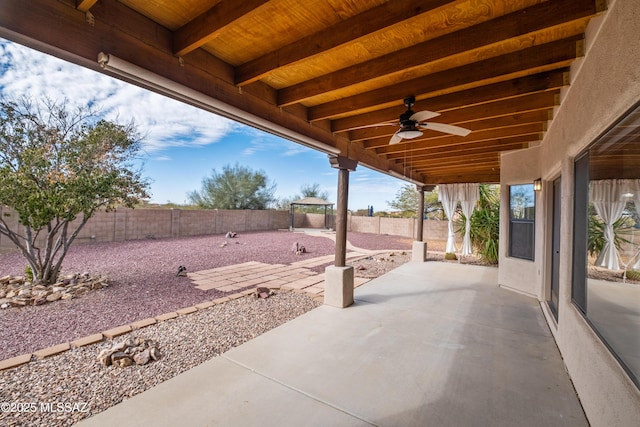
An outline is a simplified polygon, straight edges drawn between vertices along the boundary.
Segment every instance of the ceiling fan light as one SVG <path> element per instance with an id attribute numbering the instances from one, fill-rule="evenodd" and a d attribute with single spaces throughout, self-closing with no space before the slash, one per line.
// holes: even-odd
<path id="1" fill-rule="evenodd" d="M 396 133 L 396 134 L 404 139 L 411 139 L 416 138 L 422 135 L 424 133 L 414 126 L 406 126 Z"/>

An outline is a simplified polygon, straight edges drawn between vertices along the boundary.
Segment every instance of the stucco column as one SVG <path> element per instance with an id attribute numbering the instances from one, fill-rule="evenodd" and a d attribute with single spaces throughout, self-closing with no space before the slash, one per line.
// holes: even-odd
<path id="1" fill-rule="evenodd" d="M 427 244 L 423 240 L 423 230 L 424 222 L 423 218 L 424 214 L 424 201 L 425 187 L 417 184 L 418 196 L 417 225 L 416 238 L 412 246 L 412 261 L 423 262 L 426 260 L 427 250 Z"/>
<path id="2" fill-rule="evenodd" d="M 341 156 L 335 157 L 330 156 L 329 159 L 332 167 L 339 169 L 338 178 L 336 220 L 335 219 L 336 236 L 335 259 L 334 266 L 330 266 L 325 269 L 325 284 L 324 303 L 333 306 L 343 308 L 353 304 L 354 286 L 354 274 L 352 266 L 346 267 L 347 225 L 348 189 L 350 171 L 355 171 L 358 162 Z"/>

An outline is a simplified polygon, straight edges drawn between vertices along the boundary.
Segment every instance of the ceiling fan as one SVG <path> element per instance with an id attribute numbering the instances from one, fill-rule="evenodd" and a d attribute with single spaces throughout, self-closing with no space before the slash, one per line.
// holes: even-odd
<path id="1" fill-rule="evenodd" d="M 400 142 L 404 139 L 412 139 L 420 136 L 424 133 L 419 129 L 427 129 L 460 136 L 467 136 L 471 131 L 468 129 L 452 125 L 434 122 L 425 121 L 438 116 L 441 114 L 427 110 L 416 112 L 412 111 L 411 108 L 415 103 L 415 97 L 411 96 L 404 99 L 404 103 L 407 108 L 406 112 L 400 115 L 399 122 L 391 123 L 383 123 L 371 126 L 388 125 L 400 125 L 400 129 L 394 133 L 390 140 L 389 144 L 396 144 Z"/>

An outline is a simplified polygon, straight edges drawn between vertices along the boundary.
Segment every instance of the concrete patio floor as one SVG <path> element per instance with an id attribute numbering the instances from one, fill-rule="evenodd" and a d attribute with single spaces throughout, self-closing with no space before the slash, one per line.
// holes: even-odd
<path id="1" fill-rule="evenodd" d="M 588 424 L 537 301 L 497 287 L 497 269 L 440 262 L 407 263 L 355 290 L 355 305 L 346 309 L 322 306 L 226 353 L 80 423 L 82 427 L 151 425 L 156 426 L 561 426 L 584 426 Z"/>

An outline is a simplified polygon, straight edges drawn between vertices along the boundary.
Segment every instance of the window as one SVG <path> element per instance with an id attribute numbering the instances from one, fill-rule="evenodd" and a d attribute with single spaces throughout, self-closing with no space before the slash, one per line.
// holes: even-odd
<path id="1" fill-rule="evenodd" d="M 589 323 L 624 367 L 636 385 L 640 386 L 640 205 L 640 204 L 640 104 L 594 142 L 586 152 L 575 159 L 573 268 L 572 289 L 572 300 L 585 316 Z"/>
<path id="2" fill-rule="evenodd" d="M 532 184 L 510 186 L 509 249 L 509 256 L 529 260 L 534 260 L 535 238 L 535 194 Z"/>

